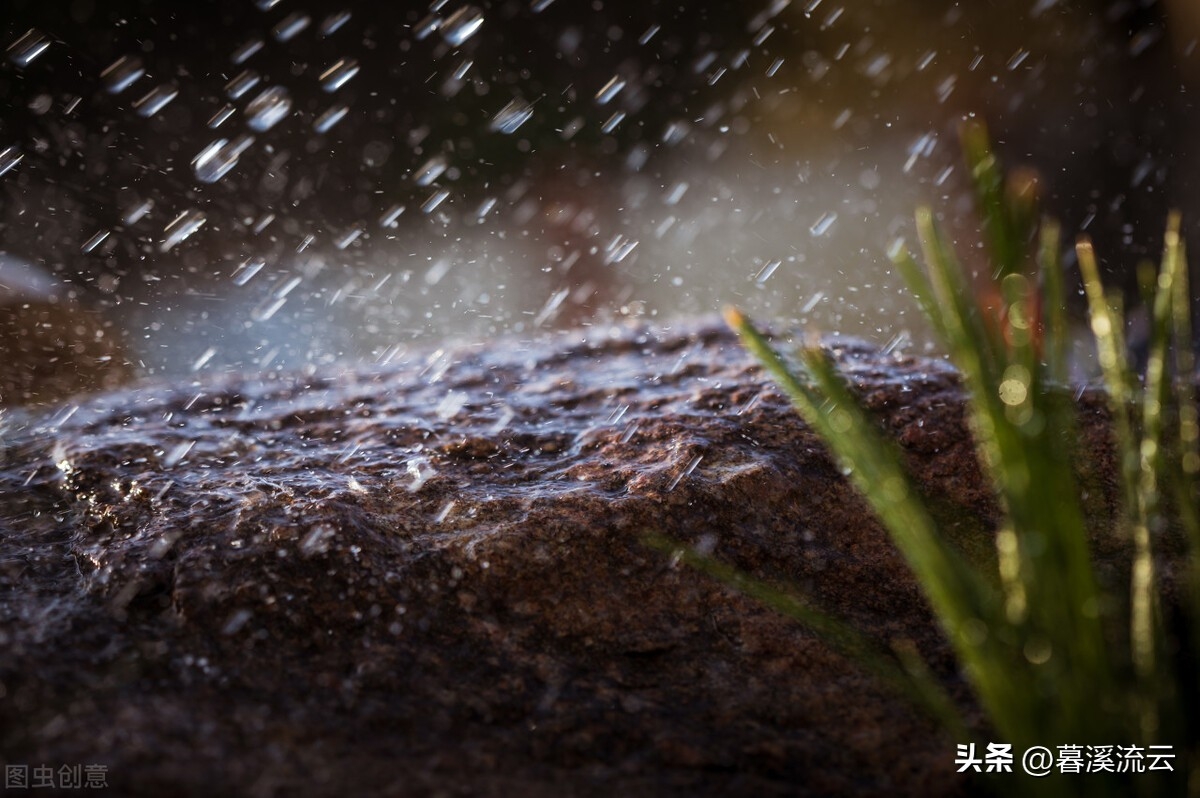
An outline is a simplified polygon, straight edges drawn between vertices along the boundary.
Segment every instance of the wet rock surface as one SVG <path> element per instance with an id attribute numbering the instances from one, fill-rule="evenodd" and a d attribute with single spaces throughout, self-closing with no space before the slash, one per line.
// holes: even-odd
<path id="1" fill-rule="evenodd" d="M 648 531 L 711 547 L 717 556 L 765 579 L 791 584 L 877 639 L 912 639 L 964 706 L 970 701 L 946 645 L 898 554 L 811 433 L 729 332 L 713 323 L 669 329 L 625 328 L 430 352 L 372 371 L 315 374 L 271 381 L 231 378 L 152 385 L 102 395 L 48 415 L 8 415 L 0 510 L 0 749 L 8 763 L 104 763 L 115 795 L 246 795 L 698 795 L 963 794 L 968 788 L 953 771 L 953 740 L 803 628 L 645 546 Z M 901 443 L 924 490 L 960 507 L 964 545 L 986 551 L 994 510 L 964 429 L 962 397 L 954 373 L 940 361 L 905 357 L 834 339 L 829 342 L 866 401 Z M 1102 482 L 1108 465 L 1099 402 L 1083 397 L 1083 440 Z"/>

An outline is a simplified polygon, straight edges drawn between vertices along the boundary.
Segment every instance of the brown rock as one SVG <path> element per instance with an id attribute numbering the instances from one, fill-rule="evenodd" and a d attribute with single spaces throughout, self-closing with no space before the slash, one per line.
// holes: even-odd
<path id="1" fill-rule="evenodd" d="M 10 416 L 0 521 L 0 747 L 10 763 L 103 763 L 118 795 L 760 795 L 963 794 L 967 788 L 953 769 L 954 741 L 800 626 L 644 546 L 649 530 L 711 547 L 716 555 L 760 577 L 792 585 L 878 639 L 912 639 L 969 713 L 970 697 L 916 586 L 885 534 L 806 428 L 728 331 L 713 324 L 662 331 L 634 328 L 450 350 L 381 371 L 334 373 L 264 382 L 243 378 L 145 386 L 98 396 L 72 414 Z M 962 505 L 965 543 L 985 549 L 995 510 L 974 463 L 955 374 L 942 362 L 880 354 L 861 344 L 833 341 L 833 348 L 883 422 L 902 442 L 923 487 Z M 1087 436 L 1104 440 L 1096 402 L 1084 399 Z"/>

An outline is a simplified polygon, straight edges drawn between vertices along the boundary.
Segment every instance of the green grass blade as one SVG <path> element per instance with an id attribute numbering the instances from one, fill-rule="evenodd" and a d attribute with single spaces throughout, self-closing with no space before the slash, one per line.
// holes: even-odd
<path id="1" fill-rule="evenodd" d="M 863 667 L 882 681 L 923 708 L 957 739 L 966 739 L 970 736 L 956 707 L 928 670 L 919 661 L 913 662 L 903 643 L 893 644 L 896 656 L 890 656 L 874 641 L 839 619 L 812 606 L 792 593 L 752 577 L 742 571 L 664 536 L 648 535 L 645 540 L 649 546 L 677 558 L 687 565 L 744 594 L 783 615 L 797 621 L 815 633 L 840 653 Z"/>

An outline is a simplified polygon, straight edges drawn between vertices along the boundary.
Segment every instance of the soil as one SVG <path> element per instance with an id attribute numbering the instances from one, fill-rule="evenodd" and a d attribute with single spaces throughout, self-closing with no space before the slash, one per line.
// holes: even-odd
<path id="1" fill-rule="evenodd" d="M 961 795 L 970 789 L 953 767 L 954 740 L 806 629 L 646 545 L 651 532 L 694 544 L 762 579 L 789 586 L 881 642 L 910 639 L 971 718 L 979 719 L 947 645 L 898 553 L 821 445 L 730 333 L 714 322 L 663 329 L 624 327 L 426 352 L 382 369 L 319 372 L 269 380 L 240 376 L 135 386 L 46 412 L 9 410 L 0 475 L 0 751 L 8 764 L 104 764 L 112 795 L 206 795 Z M 865 401 L 902 445 L 922 489 L 960 508 L 965 546 L 987 552 L 997 511 L 975 462 L 956 374 L 944 363 L 832 338 L 827 342 Z M 1111 497 L 1111 459 L 1100 401 L 1081 395 L 1084 458 Z"/>

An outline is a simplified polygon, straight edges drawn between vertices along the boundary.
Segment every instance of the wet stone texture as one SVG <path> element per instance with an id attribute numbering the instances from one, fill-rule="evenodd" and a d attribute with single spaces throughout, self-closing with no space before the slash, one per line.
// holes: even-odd
<path id="1" fill-rule="evenodd" d="M 5 421 L 0 518 L 0 750 L 8 763 L 105 763 L 114 795 L 961 795 L 969 789 L 953 771 L 954 742 L 801 627 L 643 545 L 650 530 L 711 548 L 716 555 L 760 577 L 793 585 L 879 640 L 910 638 L 965 706 L 969 696 L 917 588 L 885 535 L 807 429 L 732 336 L 714 323 L 665 330 L 626 328 L 423 353 L 379 369 L 260 381 L 233 377 L 141 386 L 43 414 L 12 410 Z M 829 343 L 864 397 L 902 444 L 925 491 L 960 507 L 964 545 L 988 551 L 987 526 L 996 517 L 963 427 L 962 397 L 953 372 L 937 361 L 886 354 L 835 339 Z M 1084 398 L 1084 444 L 1102 481 L 1109 467 L 1098 403 Z"/>

